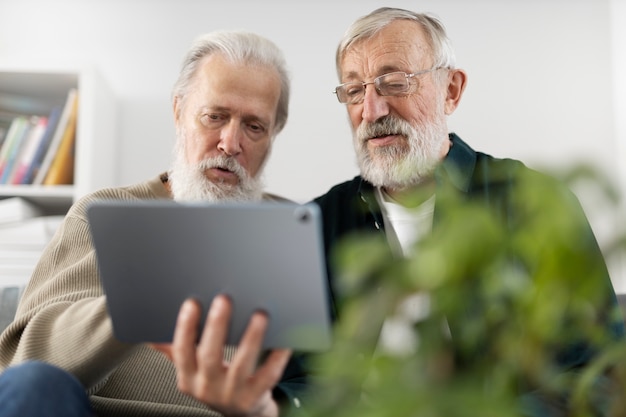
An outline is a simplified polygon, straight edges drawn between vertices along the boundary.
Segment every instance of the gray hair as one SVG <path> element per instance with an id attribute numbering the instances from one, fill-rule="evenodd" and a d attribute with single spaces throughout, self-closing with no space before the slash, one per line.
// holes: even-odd
<path id="1" fill-rule="evenodd" d="M 339 76 L 341 76 L 340 69 L 341 62 L 348 48 L 356 42 L 370 38 L 392 22 L 401 19 L 414 21 L 421 25 L 424 30 L 429 41 L 433 57 L 433 67 L 454 68 L 456 62 L 454 51 L 450 40 L 447 35 L 444 27 L 440 20 L 429 14 L 412 12 L 407 10 L 396 8 L 383 7 L 375 10 L 369 14 L 361 17 L 352 24 L 345 33 L 337 49 L 336 56 L 336 65 Z"/>
<path id="2" fill-rule="evenodd" d="M 178 79 L 174 85 L 171 97 L 178 97 L 183 100 L 194 77 L 198 67 L 203 58 L 215 53 L 219 53 L 232 63 L 241 63 L 261 65 L 275 69 L 280 79 L 281 91 L 276 112 L 276 125 L 273 133 L 277 134 L 281 131 L 287 122 L 290 91 L 290 81 L 284 57 L 281 50 L 271 41 L 257 34 L 241 31 L 216 31 L 201 36 L 196 39 L 185 57 Z"/>

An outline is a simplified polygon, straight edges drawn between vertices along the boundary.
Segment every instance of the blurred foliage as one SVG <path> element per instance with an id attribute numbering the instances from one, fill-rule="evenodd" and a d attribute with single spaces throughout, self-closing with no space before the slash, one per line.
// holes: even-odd
<path id="1" fill-rule="evenodd" d="M 437 194 L 437 209 L 447 220 L 434 226 L 433 233 L 417 243 L 411 256 L 400 259 L 391 255 L 383 234 L 351 236 L 342 243 L 336 252 L 340 272 L 336 283 L 341 302 L 333 350 L 314 360 L 321 373 L 313 393 L 315 408 L 306 412 L 307 416 L 376 417 L 390 416 L 449 417 L 461 416 L 502 417 L 522 415 L 520 392 L 539 390 L 554 403 L 560 401 L 564 393 L 570 393 L 570 416 L 590 416 L 600 395 L 606 395 L 600 402 L 611 417 L 626 416 L 626 344 L 615 342 L 608 343 L 595 306 L 605 302 L 603 270 L 581 242 L 581 224 L 586 224 L 584 217 L 563 213 L 563 201 L 571 197 L 562 187 L 540 176 L 520 176 L 515 200 L 503 202 L 513 208 L 516 216 L 500 216 L 502 211 L 481 201 L 468 201 L 450 189 Z M 565 344 L 576 343 L 582 339 L 603 347 L 593 364 L 581 372 L 564 372 L 556 366 L 556 351 Z M 605 203 L 618 211 L 619 194 L 607 180 L 588 167 L 579 167 L 559 176 L 571 189 L 582 181 L 601 191 Z M 407 297 L 415 294 L 427 294 L 428 314 L 415 316 L 406 309 Z M 393 323 L 394 343 L 380 343 L 382 324 Z M 626 239 L 621 235 L 610 246 L 611 255 L 625 253 Z M 621 320 L 620 311 L 614 311 L 614 318 Z"/>

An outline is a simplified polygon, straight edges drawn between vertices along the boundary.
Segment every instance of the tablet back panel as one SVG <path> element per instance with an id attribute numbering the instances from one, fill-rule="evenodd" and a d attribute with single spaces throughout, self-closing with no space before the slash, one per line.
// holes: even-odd
<path id="1" fill-rule="evenodd" d="M 270 323 L 264 342 L 265 348 L 286 347 L 304 351 L 326 350 L 330 344 L 329 301 L 321 229 L 321 215 L 317 206 L 286 203 L 221 204 L 197 203 L 177 203 L 169 201 L 104 201 L 88 207 L 88 216 L 102 281 L 116 337 L 125 342 L 171 342 L 179 308 L 186 298 L 193 297 L 201 302 L 205 315 L 213 297 L 220 293 L 228 294 L 234 302 L 228 343 L 236 345 L 243 334 L 251 314 L 259 308 L 269 313 Z"/>

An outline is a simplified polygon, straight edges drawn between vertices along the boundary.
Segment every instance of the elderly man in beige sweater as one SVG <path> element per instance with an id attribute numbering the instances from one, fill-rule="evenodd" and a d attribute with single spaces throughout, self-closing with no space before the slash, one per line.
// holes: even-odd
<path id="1" fill-rule="evenodd" d="M 0 369 L 10 368 L 0 379 L 19 374 L 19 366 L 44 363 L 47 375 L 55 369 L 64 372 L 69 385 L 77 383 L 86 398 L 55 396 L 53 390 L 63 388 L 63 384 L 39 384 L 36 370 L 27 388 L 18 391 L 19 384 L 0 383 L 0 402 L 8 398 L 16 415 L 27 416 L 35 402 L 50 415 L 138 416 L 278 416 L 283 407 L 300 406 L 299 392 L 305 386 L 302 368 L 287 349 L 274 349 L 258 364 L 268 318 L 260 313 L 254 315 L 237 351 L 224 343 L 231 307 L 227 298 L 217 297 L 210 309 L 204 334 L 212 334 L 195 344 L 200 308 L 191 301 L 182 305 L 174 341 L 171 345 L 131 345 L 120 342 L 114 337 L 100 280 L 85 211 L 91 202 L 104 199 L 145 200 L 157 199 L 227 201 L 261 200 L 278 198 L 263 192 L 260 177 L 274 139 L 284 126 L 288 115 L 289 79 L 281 51 L 267 39 L 246 32 L 214 32 L 199 38 L 188 52 L 173 91 L 173 110 L 177 136 L 173 165 L 169 171 L 140 184 L 97 191 L 75 203 L 41 258 L 20 302 L 15 319 L 0 336 Z M 45 402 L 52 396 L 60 415 Z M 37 400 L 18 403 L 23 395 Z M 14 391 L 3 396 L 2 392 L 9 385 Z M 5 406 L 2 413 L 10 413 L 11 406 Z"/>

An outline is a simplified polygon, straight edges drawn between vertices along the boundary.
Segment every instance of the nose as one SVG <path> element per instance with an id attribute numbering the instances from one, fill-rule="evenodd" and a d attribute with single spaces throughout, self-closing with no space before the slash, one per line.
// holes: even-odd
<path id="1" fill-rule="evenodd" d="M 222 152 L 229 156 L 233 156 L 238 155 L 241 151 L 241 137 L 242 131 L 239 123 L 235 120 L 231 120 L 228 124 L 223 127 L 220 133 L 220 140 L 218 144 L 218 149 Z"/>
<path id="2" fill-rule="evenodd" d="M 368 84 L 364 93 L 362 113 L 362 117 L 363 121 L 370 123 L 375 121 L 389 114 L 389 107 L 386 98 L 380 95 L 375 89 L 373 84 Z"/>

